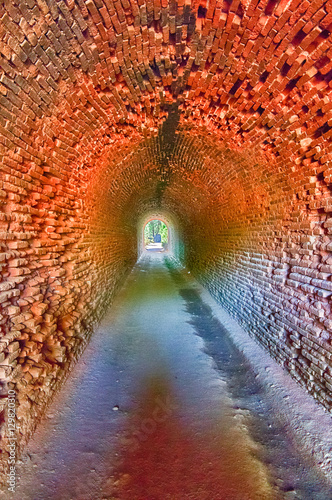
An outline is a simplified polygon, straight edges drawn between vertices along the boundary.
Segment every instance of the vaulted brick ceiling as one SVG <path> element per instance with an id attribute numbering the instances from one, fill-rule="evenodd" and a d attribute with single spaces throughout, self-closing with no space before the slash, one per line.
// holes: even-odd
<path id="1" fill-rule="evenodd" d="M 113 178 L 134 154 L 137 170 L 132 166 L 128 175 L 149 178 L 159 176 L 164 183 L 177 147 L 202 150 L 205 162 L 193 157 L 190 170 L 202 170 L 212 155 L 220 167 L 220 174 L 212 181 L 217 191 L 218 181 L 224 183 L 225 154 L 228 158 L 239 153 L 255 157 L 260 166 L 257 176 L 264 181 L 271 175 L 280 174 L 287 164 L 286 175 L 298 176 L 307 175 L 307 182 L 315 185 L 318 176 L 321 184 L 329 183 L 332 171 L 329 166 L 332 107 L 330 100 L 332 71 L 330 30 L 332 25 L 331 2 L 269 1 L 177 2 L 81 1 L 29 1 L 6 2 L 2 5 L 1 82 L 1 124 L 3 152 L 10 148 L 8 167 L 18 162 L 23 171 L 36 179 L 43 174 L 81 184 L 81 178 L 90 183 L 92 172 L 106 166 L 106 158 L 111 157 L 109 164 Z M 327 200 L 316 201 L 308 197 L 310 208 L 321 209 Z M 161 123 L 170 112 L 171 128 L 162 128 Z M 243 176 L 248 175 L 249 168 L 243 168 Z M 202 187 L 197 179 L 198 191 Z"/>
<path id="2" fill-rule="evenodd" d="M 274 0 L 181 1 L 109 0 L 5 0 L 0 7 L 0 152 L 2 160 L 1 201 L 2 286 L 0 296 L 3 307 L 1 327 L 9 345 L 18 338 L 19 353 L 2 375 L 18 379 L 18 388 L 34 386 L 34 397 L 42 406 L 61 371 L 76 356 L 109 299 L 105 289 L 113 292 L 136 257 L 136 225 L 145 215 L 156 210 L 174 214 L 182 231 L 186 262 L 230 311 L 329 408 L 331 404 L 326 384 L 332 383 L 330 364 L 331 343 L 330 297 L 332 292 L 331 224 L 332 48 L 332 1 Z M 22 396 L 22 413 L 34 403 Z"/>

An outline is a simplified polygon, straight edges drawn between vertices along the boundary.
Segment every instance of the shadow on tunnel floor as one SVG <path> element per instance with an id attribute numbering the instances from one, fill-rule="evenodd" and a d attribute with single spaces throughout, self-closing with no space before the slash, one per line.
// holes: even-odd
<path id="1" fill-rule="evenodd" d="M 292 438 L 285 430 L 283 420 L 279 421 L 269 403 L 269 398 L 265 388 L 259 383 L 255 374 L 249 363 L 233 342 L 228 331 L 213 314 L 211 309 L 201 298 L 194 281 L 189 281 L 185 270 L 180 271 L 173 259 L 165 258 L 169 273 L 180 288 L 179 292 L 184 301 L 186 310 L 191 316 L 190 323 L 194 329 L 195 333 L 204 340 L 204 351 L 213 358 L 216 368 L 227 383 L 227 387 L 234 403 L 234 407 L 248 412 L 251 417 L 246 419 L 246 424 L 254 441 L 261 445 L 261 458 L 269 467 L 271 474 L 271 478 L 278 491 L 277 496 L 278 500 L 290 499 L 305 500 L 326 500 L 332 498 L 332 489 L 321 472 L 314 468 L 313 463 L 308 456 L 300 456 L 295 450 Z"/>

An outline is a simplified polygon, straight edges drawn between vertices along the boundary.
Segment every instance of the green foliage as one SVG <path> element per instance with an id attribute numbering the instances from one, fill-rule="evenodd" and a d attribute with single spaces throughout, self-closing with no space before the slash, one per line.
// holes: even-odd
<path id="1" fill-rule="evenodd" d="M 161 243 L 165 244 L 166 243 L 168 242 L 168 229 L 166 224 L 159 220 L 152 220 L 145 226 L 144 235 L 145 245 L 149 245 L 148 244 L 153 242 L 154 240 L 155 235 L 160 234 L 161 236 Z"/>

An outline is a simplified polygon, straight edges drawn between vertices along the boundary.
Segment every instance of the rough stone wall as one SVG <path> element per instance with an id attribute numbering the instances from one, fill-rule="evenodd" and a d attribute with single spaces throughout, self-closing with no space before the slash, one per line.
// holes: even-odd
<path id="1" fill-rule="evenodd" d="M 249 0 L 205 1 L 85 0 L 6 0 L 0 4 L 0 150 L 1 163 L 0 196 L 1 333 L 0 373 L 5 397 L 7 381 L 18 392 L 17 413 L 26 437 L 71 363 L 79 353 L 119 283 L 136 258 L 137 223 L 144 214 L 156 210 L 174 214 L 182 230 L 187 263 L 217 297 L 327 408 L 331 408 L 331 314 L 332 274 L 331 245 L 332 27 L 332 4 L 330 0 Z M 7 402 L 1 398 L 2 420 Z"/>
<path id="2" fill-rule="evenodd" d="M 17 394 L 17 414 L 23 434 L 27 438 L 33 426 L 34 419 L 39 417 L 54 389 L 66 373 L 72 360 L 80 353 L 92 331 L 126 272 L 136 260 L 136 231 L 111 214 L 112 208 L 105 193 L 107 186 L 95 173 L 75 175 L 60 168 L 50 176 L 46 166 L 33 166 L 28 169 L 19 164 L 4 175 L 2 188 L 6 193 L 6 204 L 2 213 L 2 281 L 0 285 L 1 317 L 1 380 L 14 381 Z"/>

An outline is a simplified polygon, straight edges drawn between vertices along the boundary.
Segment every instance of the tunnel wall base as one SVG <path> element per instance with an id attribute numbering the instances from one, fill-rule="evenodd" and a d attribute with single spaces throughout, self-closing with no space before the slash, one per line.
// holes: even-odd
<path id="1" fill-rule="evenodd" d="M 332 380 L 328 366 L 332 358 L 332 347 L 328 340 L 330 332 L 325 332 L 328 338 L 324 338 L 324 330 L 318 329 L 309 317 L 300 312 L 309 304 L 294 298 L 289 276 L 289 266 L 281 263 L 271 255 L 263 255 L 247 252 L 243 255 L 219 251 L 203 262 L 199 255 L 191 253 L 186 263 L 196 278 L 225 309 L 231 314 L 250 336 L 260 343 L 274 359 L 286 369 L 296 381 L 300 384 L 324 406 L 328 411 L 332 413 Z M 316 311 L 319 315 L 327 301 L 316 301 Z M 302 263 L 302 272 L 310 270 L 314 272 L 308 264 Z M 299 304 L 304 308 L 295 307 Z M 288 294 L 284 293 L 288 288 Z"/>

